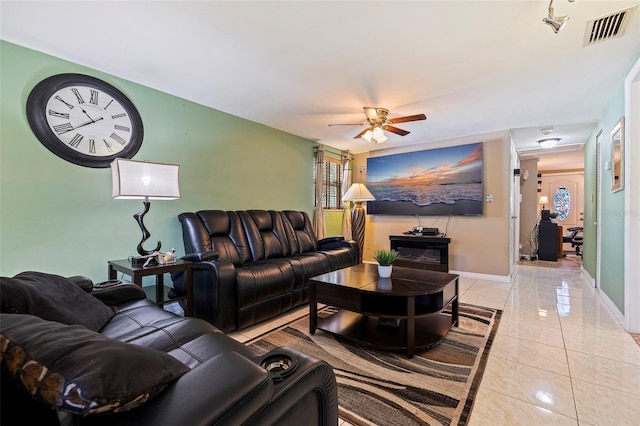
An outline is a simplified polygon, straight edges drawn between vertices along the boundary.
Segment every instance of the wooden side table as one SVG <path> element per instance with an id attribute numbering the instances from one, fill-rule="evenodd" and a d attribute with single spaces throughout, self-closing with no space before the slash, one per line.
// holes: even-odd
<path id="1" fill-rule="evenodd" d="M 110 280 L 117 279 L 117 272 L 123 273 L 131 277 L 134 283 L 142 287 L 142 277 L 156 275 L 156 283 L 155 294 L 146 291 L 147 297 L 161 307 L 168 303 L 182 299 L 186 299 L 185 316 L 192 316 L 193 302 L 193 285 L 192 262 L 179 259 L 172 263 L 163 265 L 156 265 L 144 267 L 131 265 L 130 260 L 125 259 L 121 260 L 114 260 L 108 261 L 108 276 Z M 186 296 L 173 298 L 168 297 L 169 287 L 164 286 L 164 273 L 185 271 L 185 284 Z"/>

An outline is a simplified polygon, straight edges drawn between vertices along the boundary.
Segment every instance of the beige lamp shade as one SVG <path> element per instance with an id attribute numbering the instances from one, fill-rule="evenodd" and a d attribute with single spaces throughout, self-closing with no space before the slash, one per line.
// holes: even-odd
<path id="1" fill-rule="evenodd" d="M 353 183 L 347 192 L 343 197 L 343 201 L 371 201 L 375 200 L 375 198 L 363 183 Z"/>
<path id="2" fill-rule="evenodd" d="M 539 199 L 538 204 L 540 205 L 544 205 L 549 204 L 549 201 L 547 196 L 541 196 Z"/>
<path id="3" fill-rule="evenodd" d="M 136 161 L 125 159 L 117 158 L 111 163 L 112 177 L 112 198 L 117 199 L 173 200 L 181 198 L 179 187 L 179 165 Z"/>

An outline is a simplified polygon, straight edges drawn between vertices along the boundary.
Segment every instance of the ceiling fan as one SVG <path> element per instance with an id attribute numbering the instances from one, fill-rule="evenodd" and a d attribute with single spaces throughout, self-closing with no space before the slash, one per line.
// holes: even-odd
<path id="1" fill-rule="evenodd" d="M 411 132 L 393 126 L 393 124 L 422 120 L 426 120 L 426 114 L 420 114 L 395 118 L 389 119 L 387 118 L 389 110 L 384 108 L 363 107 L 368 123 L 346 124 L 331 124 L 328 126 L 345 125 L 358 125 L 365 126 L 368 124 L 370 126 L 354 137 L 354 139 L 361 138 L 374 143 L 382 143 L 387 141 L 388 139 L 384 132 L 385 130 L 403 137 Z"/>

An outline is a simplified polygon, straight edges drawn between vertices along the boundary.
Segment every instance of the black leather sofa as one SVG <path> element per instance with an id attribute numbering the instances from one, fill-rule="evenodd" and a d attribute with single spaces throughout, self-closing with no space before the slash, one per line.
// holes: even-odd
<path id="1" fill-rule="evenodd" d="M 193 315 L 211 323 L 225 332 L 244 328 L 279 315 L 308 301 L 308 279 L 314 276 L 354 265 L 359 263 L 359 250 L 355 241 L 346 241 L 340 237 L 317 240 L 307 212 L 297 211 L 250 210 L 244 211 L 204 210 L 179 214 L 179 220 L 182 225 L 185 253 L 184 259 L 196 262 L 193 268 Z M 179 296 L 185 294 L 183 273 L 172 274 L 175 290 Z"/>
<path id="2" fill-rule="evenodd" d="M 174 425 L 307 424 L 336 425 L 338 417 L 335 377 L 331 368 L 324 362 L 289 348 L 275 348 L 266 354 L 259 355 L 250 348 L 225 335 L 209 323 L 195 318 L 184 318 L 163 310 L 145 298 L 144 290 L 130 283 L 93 291 L 85 292 L 74 281 L 88 281 L 80 277 L 68 278 L 36 272 L 25 272 L 12 278 L 0 277 L 1 316 L 0 321 L 0 347 L 2 351 L 1 425 Z"/>

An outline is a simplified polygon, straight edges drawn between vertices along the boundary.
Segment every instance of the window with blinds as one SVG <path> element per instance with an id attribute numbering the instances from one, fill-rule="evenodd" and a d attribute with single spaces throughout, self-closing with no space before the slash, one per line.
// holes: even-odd
<path id="1" fill-rule="evenodd" d="M 340 159 L 329 158 L 325 155 L 324 162 L 324 181 L 322 197 L 322 204 L 324 209 L 342 209 L 342 202 L 341 198 L 342 194 L 342 165 Z M 314 185 L 315 183 L 315 175 L 314 177 Z"/>

